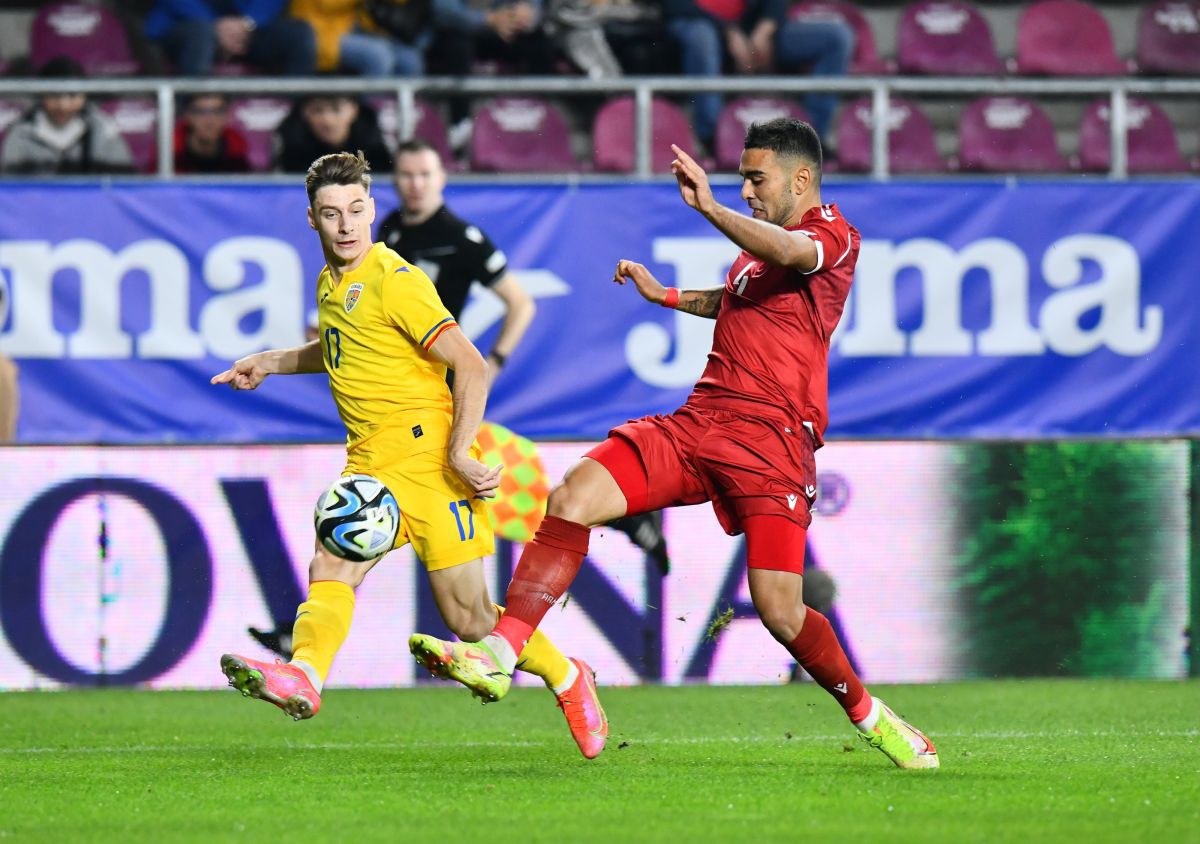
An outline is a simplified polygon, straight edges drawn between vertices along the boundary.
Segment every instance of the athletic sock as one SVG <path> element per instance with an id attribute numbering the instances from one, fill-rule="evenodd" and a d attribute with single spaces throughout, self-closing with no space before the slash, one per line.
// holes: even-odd
<path id="1" fill-rule="evenodd" d="M 294 645 L 292 662 L 303 668 L 311 666 L 320 681 L 315 686 L 320 690 L 329 673 L 334 657 L 344 642 L 350 627 L 355 604 L 355 595 L 352 587 L 340 581 L 322 580 L 311 583 L 309 587 L 308 600 L 299 606 L 293 632 Z"/>
<path id="2" fill-rule="evenodd" d="M 491 635 L 506 640 L 516 654 L 521 652 L 546 613 L 559 599 L 577 574 L 588 548 L 590 529 L 582 525 L 548 515 L 542 522 L 533 539 L 526 545 L 507 591 L 506 610 Z"/>
<path id="3" fill-rule="evenodd" d="M 575 667 L 550 640 L 542 631 L 534 631 L 529 637 L 527 643 L 515 660 L 515 668 L 539 677 L 551 688 L 556 690 L 573 671 Z M 503 617 L 504 608 L 497 605 L 497 609 Z M 494 653 L 496 649 L 492 642 L 488 642 Z"/>
<path id="4" fill-rule="evenodd" d="M 787 647 L 794 658 L 817 683 L 834 697 L 843 708 L 852 722 L 863 722 L 871 716 L 873 705 L 872 699 L 850 665 L 847 657 L 826 617 L 809 607 L 801 631 Z"/>

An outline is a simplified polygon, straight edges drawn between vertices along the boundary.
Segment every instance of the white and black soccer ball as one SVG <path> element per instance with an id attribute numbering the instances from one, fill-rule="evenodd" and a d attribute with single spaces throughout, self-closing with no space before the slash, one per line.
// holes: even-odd
<path id="1" fill-rule="evenodd" d="M 356 562 L 365 562 L 373 560 L 388 552 L 393 546 L 400 526 L 400 511 L 394 495 L 380 480 L 366 474 L 353 474 L 340 477 L 319 497 L 314 514 L 314 525 L 318 540 L 323 547 L 336 556 Z"/>

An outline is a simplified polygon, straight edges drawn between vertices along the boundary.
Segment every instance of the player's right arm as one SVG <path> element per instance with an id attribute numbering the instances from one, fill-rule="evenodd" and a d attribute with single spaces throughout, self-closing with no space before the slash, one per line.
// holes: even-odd
<path id="1" fill-rule="evenodd" d="M 269 374 L 297 374 L 325 372 L 320 340 L 316 339 L 302 346 L 286 349 L 269 350 L 250 355 L 235 362 L 232 367 L 214 376 L 210 384 L 229 384 L 234 390 L 254 390 Z"/>
<path id="2" fill-rule="evenodd" d="M 668 289 L 657 280 L 644 265 L 623 258 L 618 262 L 613 281 L 623 286 L 627 281 L 632 281 L 637 290 L 646 300 L 659 305 L 664 305 Z M 679 297 L 675 309 L 706 318 L 715 319 L 719 311 L 724 291 L 723 287 L 704 290 L 689 290 L 679 291 Z"/>

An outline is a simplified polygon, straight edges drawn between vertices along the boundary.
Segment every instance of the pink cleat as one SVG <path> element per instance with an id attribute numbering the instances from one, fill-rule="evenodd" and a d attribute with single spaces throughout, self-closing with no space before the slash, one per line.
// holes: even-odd
<path id="1" fill-rule="evenodd" d="M 595 672 L 581 659 L 569 658 L 578 670 L 578 677 L 569 689 L 557 697 L 558 705 L 564 712 L 571 734 L 585 758 L 592 759 L 599 755 L 605 747 L 608 731 L 608 722 L 599 700 L 595 683 Z"/>
<path id="2" fill-rule="evenodd" d="M 320 695 L 312 685 L 304 671 L 297 667 L 277 659 L 272 663 L 252 659 L 234 654 L 224 654 L 221 658 L 221 667 L 231 686 L 246 696 L 268 701 L 281 709 L 295 720 L 312 718 L 320 710 Z"/>

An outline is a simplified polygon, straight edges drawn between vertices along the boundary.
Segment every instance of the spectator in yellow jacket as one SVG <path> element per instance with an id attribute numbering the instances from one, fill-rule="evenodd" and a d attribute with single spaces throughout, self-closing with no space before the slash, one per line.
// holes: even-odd
<path id="1" fill-rule="evenodd" d="M 308 22 L 317 37 L 317 71 L 376 77 L 419 76 L 424 74 L 424 51 L 433 37 L 432 0 L 291 0 L 290 15 Z"/>

